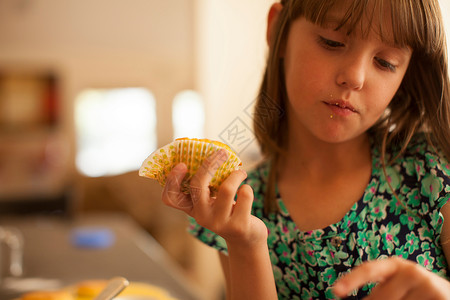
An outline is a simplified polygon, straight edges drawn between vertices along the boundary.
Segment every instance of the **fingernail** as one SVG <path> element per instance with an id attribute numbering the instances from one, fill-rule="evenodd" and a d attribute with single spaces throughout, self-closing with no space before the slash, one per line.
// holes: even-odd
<path id="1" fill-rule="evenodd" d="M 233 172 L 239 172 L 240 173 L 245 177 L 247 177 L 247 172 L 245 170 L 241 169 L 238 169 Z"/>
<path id="2" fill-rule="evenodd" d="M 180 163 L 176 165 L 175 166 L 172 170 L 177 171 L 184 171 L 186 169 L 186 165 L 184 163 Z"/>
<path id="3" fill-rule="evenodd" d="M 228 152 L 224 149 L 219 149 L 217 152 L 217 157 L 220 161 L 225 162 L 228 158 Z"/>

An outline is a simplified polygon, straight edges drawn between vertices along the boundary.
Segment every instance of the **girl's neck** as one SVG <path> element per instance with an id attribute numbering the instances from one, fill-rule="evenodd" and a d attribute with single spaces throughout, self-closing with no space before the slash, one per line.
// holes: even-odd
<path id="1" fill-rule="evenodd" d="M 340 143 L 326 143 L 311 139 L 301 140 L 292 140 L 288 148 L 288 153 L 279 165 L 277 183 L 279 194 L 291 217 L 302 232 L 326 227 L 339 221 L 363 195 L 371 176 L 372 169 L 369 138 L 366 134 L 351 141 Z"/>
<path id="2" fill-rule="evenodd" d="M 281 160 L 279 172 L 281 177 L 284 175 L 298 177 L 306 176 L 319 179 L 324 178 L 329 178 L 334 174 L 338 175 L 343 172 L 347 172 L 364 167 L 371 163 L 371 158 L 370 143 L 368 134 L 364 134 L 349 141 L 338 143 L 330 143 L 309 137 L 290 136 L 287 153 Z"/>

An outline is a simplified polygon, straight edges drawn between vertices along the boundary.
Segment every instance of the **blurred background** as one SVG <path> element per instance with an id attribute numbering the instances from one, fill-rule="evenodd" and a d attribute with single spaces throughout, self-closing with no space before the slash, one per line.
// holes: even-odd
<path id="1" fill-rule="evenodd" d="M 138 177 L 137 170 L 142 162 L 151 152 L 178 137 L 204 137 L 228 143 L 244 161 L 244 168 L 250 168 L 259 160 L 259 154 L 252 132 L 251 120 L 253 103 L 257 95 L 266 56 L 265 28 L 267 11 L 274 0 L 89 0 L 0 0 L 0 215 L 50 214 L 70 217 L 89 212 L 122 212 L 130 215 L 137 223 L 154 236 L 183 269 L 194 285 L 200 286 L 205 299 L 217 299 L 222 293 L 222 276 L 215 251 L 207 248 L 186 234 L 186 219 L 184 215 L 163 206 L 160 202 L 161 189 L 156 182 Z M 450 0 L 440 0 L 446 21 L 450 19 Z"/>
<path id="2" fill-rule="evenodd" d="M 206 137 L 227 143 L 237 151 L 248 169 L 259 157 L 251 129 L 251 110 L 261 80 L 266 51 L 265 36 L 266 14 L 272 0 L 130 0 L 0 0 L 0 215 L 50 214 L 70 217 L 89 212 L 123 212 L 130 215 L 146 230 L 151 233 L 180 265 L 193 283 L 199 285 L 206 299 L 215 299 L 221 292 L 221 273 L 215 252 L 191 238 L 186 232 L 186 216 L 160 204 L 161 188 L 155 181 L 138 177 L 137 171 L 141 163 L 151 152 L 178 137 Z"/>

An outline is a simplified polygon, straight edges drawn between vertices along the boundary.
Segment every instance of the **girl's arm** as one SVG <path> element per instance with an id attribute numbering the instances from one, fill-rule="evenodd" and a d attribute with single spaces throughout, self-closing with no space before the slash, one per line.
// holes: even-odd
<path id="1" fill-rule="evenodd" d="M 210 196 L 209 184 L 218 167 L 226 160 L 226 151 L 219 151 L 206 159 L 197 172 L 190 181 L 190 196 L 181 192 L 181 183 L 187 171 L 186 166 L 182 164 L 177 165 L 168 176 L 162 197 L 165 204 L 183 211 L 195 219 L 199 225 L 208 229 L 223 237 L 227 244 L 229 256 L 227 266 L 229 290 L 228 299 L 277 299 L 276 291 L 267 244 L 267 228 L 261 220 L 250 214 L 253 200 L 253 192 L 250 186 L 246 185 L 239 187 L 246 176 L 245 171 L 235 171 L 222 183 L 216 196 Z"/>
<path id="2" fill-rule="evenodd" d="M 272 268 L 267 245 L 267 228 L 261 220 L 251 215 L 251 205 L 253 201 L 253 192 L 250 186 L 244 185 L 237 191 L 237 201 L 233 208 L 233 216 L 236 227 L 231 231 L 222 235 L 227 243 L 228 257 L 220 259 L 226 269 L 224 269 L 227 282 L 227 299 L 277 299 L 277 297 Z"/>
<path id="3" fill-rule="evenodd" d="M 225 280 L 226 288 L 226 294 L 227 296 L 231 294 L 231 292 L 229 268 L 228 256 L 221 252 L 219 252 L 219 258 L 220 262 L 223 272 Z"/>
<path id="4" fill-rule="evenodd" d="M 384 260 L 376 260 L 364 263 L 357 267 L 351 272 L 337 281 L 334 287 L 335 294 L 340 297 L 344 297 L 354 290 L 370 282 L 378 282 L 378 284 L 372 291 L 371 295 L 364 299 L 423 299 L 450 300 L 450 282 L 431 272 L 419 265 L 410 261 L 396 257 L 392 257 Z M 442 246 L 448 263 L 450 263 L 450 202 L 440 210 L 444 217 L 444 222 L 441 237 Z"/>
<path id="5" fill-rule="evenodd" d="M 226 283 L 226 291 L 227 299 L 277 299 L 276 290 L 273 279 L 271 264 L 268 257 L 268 253 L 262 251 L 252 256 L 245 248 L 243 257 L 241 257 L 232 252 L 229 256 L 219 252 L 219 256 L 223 271 Z"/>
<path id="6" fill-rule="evenodd" d="M 443 228 L 441 234 L 441 243 L 447 262 L 450 267 L 450 203 L 447 203 L 442 207 L 441 212 L 444 218 Z M 450 268 L 448 271 L 450 275 Z"/>

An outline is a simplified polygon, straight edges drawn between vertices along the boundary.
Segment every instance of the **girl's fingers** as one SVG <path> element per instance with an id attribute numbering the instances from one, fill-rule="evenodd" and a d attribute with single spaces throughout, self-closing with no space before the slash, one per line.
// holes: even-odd
<path id="1" fill-rule="evenodd" d="M 357 289 L 370 282 L 379 282 L 379 285 L 373 289 L 372 296 L 376 299 L 390 297 L 393 299 L 401 299 L 428 276 L 435 276 L 415 263 L 398 257 L 392 257 L 387 259 L 365 262 L 337 281 L 334 286 L 334 291 L 337 296 L 344 297 L 352 290 Z"/>
<path id="2" fill-rule="evenodd" d="M 381 282 L 372 290 L 370 295 L 366 300 L 377 299 L 390 299 L 394 300 L 399 299 L 404 299 L 405 295 L 409 294 L 409 291 L 416 283 L 412 278 L 403 272 L 396 274 L 392 276 L 387 280 L 383 282 Z"/>
<path id="3" fill-rule="evenodd" d="M 233 210 L 234 200 L 236 193 L 239 187 L 242 182 L 247 176 L 245 171 L 241 170 L 238 170 L 231 173 L 229 177 L 223 182 L 219 188 L 217 195 L 217 198 L 214 205 L 214 213 L 216 217 L 221 219 L 226 218 L 230 216 Z"/>
<path id="4" fill-rule="evenodd" d="M 337 281 L 334 286 L 334 292 L 337 297 L 345 297 L 353 290 L 357 289 L 370 282 L 378 282 L 379 284 L 373 289 L 371 293 L 366 299 L 400 299 L 404 300 L 415 299 L 448 299 L 450 288 L 450 284 L 446 279 L 442 278 L 419 265 L 411 261 L 394 256 L 387 259 L 365 262 Z"/>
<path id="5" fill-rule="evenodd" d="M 404 300 L 415 300 L 419 299 L 423 300 L 438 299 L 448 299 L 448 291 L 441 294 L 436 294 L 432 291 L 428 289 L 420 288 L 414 288 L 416 289 L 412 289 L 401 299 Z"/>
<path id="6" fill-rule="evenodd" d="M 201 200 L 205 200 L 209 199 L 210 194 L 209 187 L 209 183 L 219 167 L 227 160 L 228 156 L 226 150 L 220 149 L 205 159 L 202 164 L 197 171 L 195 175 L 191 178 L 190 183 L 190 187 L 191 197 L 194 205 Z"/>
<path id="7" fill-rule="evenodd" d="M 190 210 L 193 206 L 191 199 L 185 194 L 181 190 L 181 184 L 187 172 L 187 168 L 185 164 L 181 163 L 174 167 L 168 176 L 166 182 L 163 192 L 162 197 L 163 202 L 167 205 L 181 210 L 186 211 Z"/>
<path id="8" fill-rule="evenodd" d="M 237 195 L 237 200 L 235 206 L 234 213 L 236 218 L 241 218 L 250 216 L 254 197 L 252 188 L 249 185 L 245 184 L 239 188 Z"/>
<path id="9" fill-rule="evenodd" d="M 355 268 L 348 274 L 343 277 L 336 282 L 334 286 L 334 292 L 337 296 L 341 297 L 345 297 L 352 291 L 361 287 L 366 284 L 370 282 L 382 282 L 393 275 L 397 269 L 397 264 L 391 259 L 386 259 L 380 260 L 366 262 L 359 266 Z"/>

